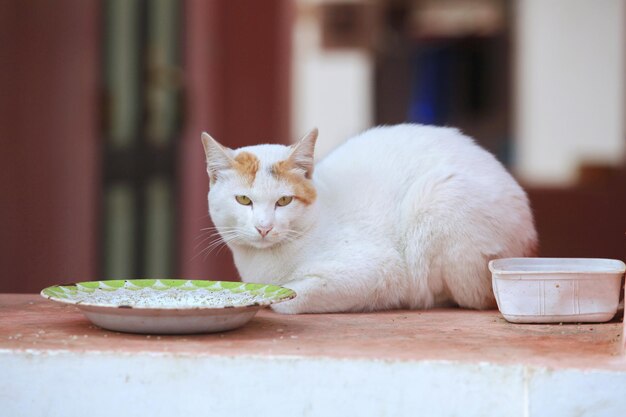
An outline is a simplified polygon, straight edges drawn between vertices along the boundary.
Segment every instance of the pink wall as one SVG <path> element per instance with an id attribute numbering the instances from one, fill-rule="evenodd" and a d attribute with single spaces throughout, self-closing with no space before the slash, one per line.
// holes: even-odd
<path id="1" fill-rule="evenodd" d="M 96 277 L 98 229 L 96 221 L 98 194 L 98 139 L 99 3 L 94 1 L 72 0 L 59 0 L 52 2 L 36 2 L 17 0 L 3 0 L 0 4 L 0 168 L 0 292 L 35 292 L 50 284 Z"/>

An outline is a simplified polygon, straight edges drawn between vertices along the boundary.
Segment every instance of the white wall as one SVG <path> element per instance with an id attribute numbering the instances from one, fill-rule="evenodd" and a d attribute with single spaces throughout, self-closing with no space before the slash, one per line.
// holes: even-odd
<path id="1" fill-rule="evenodd" d="M 371 126 L 373 122 L 373 61 L 367 52 L 356 49 L 328 51 L 321 49 L 321 37 L 319 21 L 315 12 L 315 6 L 324 0 L 300 0 L 296 2 L 299 10 L 294 29 L 294 39 L 292 101 L 292 137 L 298 139 L 314 127 L 318 127 L 320 131 L 315 157 L 320 158 L 349 137 Z"/>
<path id="2" fill-rule="evenodd" d="M 518 0 L 516 12 L 517 37 L 516 78 L 517 84 L 516 99 L 516 173 L 527 183 L 564 185 L 574 182 L 579 164 L 585 161 L 616 165 L 624 162 L 626 151 L 625 119 L 626 41 L 626 2 L 622 0 Z"/>
<path id="3" fill-rule="evenodd" d="M 518 0 L 514 16 L 516 20 L 515 95 L 516 144 L 514 158 L 516 174 L 527 184 L 567 185 L 576 181 L 579 164 L 586 162 L 614 165 L 623 164 L 626 158 L 626 8 L 626 0 Z M 371 126 L 373 122 L 373 60 L 365 50 L 321 50 L 320 27 L 315 6 L 331 0 L 297 0 L 298 13 L 294 30 L 292 136 L 296 140 L 316 125 L 320 130 L 317 152 L 318 159 L 349 137 Z"/>

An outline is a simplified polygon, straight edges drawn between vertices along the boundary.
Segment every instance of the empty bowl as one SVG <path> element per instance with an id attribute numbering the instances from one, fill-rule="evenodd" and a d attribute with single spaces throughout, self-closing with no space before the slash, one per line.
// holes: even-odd
<path id="1" fill-rule="evenodd" d="M 616 313 L 621 289 L 621 279 L 626 269 L 625 265 L 622 261 L 610 259 L 576 258 L 506 258 L 489 261 L 489 268 L 492 273 L 492 283 L 499 310 L 507 321 L 515 323 L 601 322 L 610 321 Z"/>

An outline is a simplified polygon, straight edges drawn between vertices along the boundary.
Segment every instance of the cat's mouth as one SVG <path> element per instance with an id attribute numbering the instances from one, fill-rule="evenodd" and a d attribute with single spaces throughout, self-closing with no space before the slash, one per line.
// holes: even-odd
<path id="1" fill-rule="evenodd" d="M 251 246 L 260 249 L 267 249 L 272 247 L 276 247 L 293 240 L 292 233 L 273 230 L 266 234 L 259 234 L 252 239 L 249 239 L 247 243 Z"/>
<path id="2" fill-rule="evenodd" d="M 264 237 L 259 236 L 257 239 L 248 242 L 249 244 L 250 245 L 256 248 L 261 249 L 266 249 L 276 245 L 280 243 L 280 241 L 272 238 L 268 236 L 264 236 Z"/>
<path id="3" fill-rule="evenodd" d="M 254 248 L 259 249 L 266 249 L 279 244 L 281 240 L 279 236 L 274 232 L 265 234 L 255 233 L 256 234 L 246 233 L 241 235 L 239 239 L 234 239 L 231 243 L 241 246 Z"/>
<path id="4" fill-rule="evenodd" d="M 279 246 L 292 241 L 296 238 L 300 236 L 300 234 L 292 231 L 284 231 L 272 230 L 265 233 L 259 233 L 256 229 L 254 234 L 249 231 L 240 235 L 240 237 L 231 241 L 232 244 L 239 246 L 248 247 L 258 249 L 267 249 Z"/>

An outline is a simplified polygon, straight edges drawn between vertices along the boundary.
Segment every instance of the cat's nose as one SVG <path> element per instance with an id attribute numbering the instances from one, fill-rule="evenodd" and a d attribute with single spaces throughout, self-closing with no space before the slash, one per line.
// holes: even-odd
<path id="1" fill-rule="evenodd" d="M 274 228 L 272 227 L 255 227 L 256 229 L 262 237 L 264 237 Z"/>

